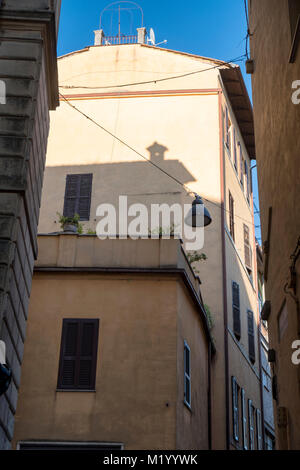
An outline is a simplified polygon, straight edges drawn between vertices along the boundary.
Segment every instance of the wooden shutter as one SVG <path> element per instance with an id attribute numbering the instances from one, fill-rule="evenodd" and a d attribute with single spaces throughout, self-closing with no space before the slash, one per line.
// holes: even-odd
<path id="1" fill-rule="evenodd" d="M 254 427 L 253 418 L 254 418 L 253 414 L 253 410 L 252 401 L 250 400 L 248 400 L 248 413 L 249 431 L 249 449 L 252 450 L 254 449 Z"/>
<path id="2" fill-rule="evenodd" d="M 253 312 L 249 311 L 248 312 L 248 337 L 249 355 L 250 361 L 254 363 L 255 361 L 255 344 L 254 325 L 254 319 Z"/>
<path id="3" fill-rule="evenodd" d="M 238 396 L 238 387 L 237 382 L 235 377 L 232 377 L 232 403 L 233 423 L 233 434 L 234 440 L 238 442 L 239 440 L 239 417 Z"/>
<path id="4" fill-rule="evenodd" d="M 233 130 L 233 142 L 234 150 L 233 148 L 234 156 L 234 164 L 236 171 L 237 169 L 237 149 L 236 145 L 237 147 L 236 138 L 236 132 L 234 128 Z"/>
<path id="5" fill-rule="evenodd" d="M 247 434 L 247 418 L 246 407 L 245 392 L 243 388 L 241 391 L 242 412 L 242 424 L 243 444 L 243 449 L 246 450 L 248 449 Z"/>
<path id="6" fill-rule="evenodd" d="M 248 166 L 246 160 L 245 161 L 245 168 L 246 184 L 246 193 L 248 201 L 249 202 L 250 191 L 249 182 L 250 184 L 249 179 L 249 173 Z"/>
<path id="7" fill-rule="evenodd" d="M 250 243 L 250 233 L 249 228 L 245 223 L 244 226 L 244 247 L 245 259 L 245 263 L 246 267 L 252 270 L 252 251 Z"/>
<path id="8" fill-rule="evenodd" d="M 229 223 L 230 233 L 233 240 L 235 241 L 234 221 L 234 200 L 229 190 Z"/>
<path id="9" fill-rule="evenodd" d="M 261 413 L 259 409 L 257 409 L 256 412 L 256 419 L 257 437 L 257 448 L 258 450 L 262 450 L 262 428 Z"/>
<path id="10" fill-rule="evenodd" d="M 236 282 L 232 282 L 232 297 L 233 317 L 233 328 L 235 336 L 239 339 L 240 339 L 241 335 L 241 330 L 240 309 L 240 299 L 239 286 Z"/>
<path id="11" fill-rule="evenodd" d="M 66 184 L 64 206 L 64 216 L 69 217 L 73 217 L 75 213 L 79 214 L 81 220 L 89 220 L 90 214 L 91 191 L 92 189 L 92 174 L 77 174 L 75 175 L 67 175 Z"/>
<path id="12" fill-rule="evenodd" d="M 241 144 L 240 146 L 240 182 L 242 186 L 243 188 L 244 186 L 244 160 L 242 150 Z"/>
<path id="13" fill-rule="evenodd" d="M 58 389 L 94 389 L 95 385 L 97 350 L 99 322 L 97 319 L 88 320 L 82 319 L 63 319 L 63 325 L 58 382 Z"/>

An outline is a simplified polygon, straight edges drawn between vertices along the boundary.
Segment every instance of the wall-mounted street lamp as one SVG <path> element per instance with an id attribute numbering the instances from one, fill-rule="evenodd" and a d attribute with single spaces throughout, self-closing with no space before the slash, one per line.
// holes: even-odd
<path id="1" fill-rule="evenodd" d="M 185 223 L 190 226 L 194 228 L 199 227 L 205 227 L 209 225 L 212 221 L 212 219 L 209 212 L 205 206 L 202 199 L 199 195 L 195 194 L 195 199 L 192 204 L 192 207 L 188 213 L 185 219 Z"/>

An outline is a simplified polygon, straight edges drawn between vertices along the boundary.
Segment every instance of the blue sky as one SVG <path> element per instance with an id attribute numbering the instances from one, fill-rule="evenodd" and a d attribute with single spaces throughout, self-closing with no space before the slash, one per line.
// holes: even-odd
<path id="1" fill-rule="evenodd" d="M 157 43 L 167 38 L 167 48 L 228 61 L 245 54 L 245 39 L 247 31 L 244 0 L 232 0 L 226 2 L 222 0 L 191 0 L 187 2 L 176 0 L 139 0 L 138 3 L 143 10 L 144 16 L 144 27 L 154 29 Z M 62 0 L 62 5 L 58 46 L 58 55 L 62 55 L 72 51 L 81 49 L 93 44 L 94 36 L 93 31 L 99 28 L 101 11 L 109 5 L 109 1 L 89 0 Z M 123 12 L 121 16 L 121 32 L 128 34 L 137 27 L 141 25 L 141 15 L 137 9 L 131 13 Z M 117 30 L 117 12 L 108 12 L 102 14 L 103 28 L 107 34 L 115 34 Z M 238 63 L 241 67 L 249 94 L 251 99 L 251 82 L 250 77 L 246 75 L 244 63 Z M 259 207 L 256 172 L 254 169 L 253 177 L 254 203 Z M 255 224 L 259 226 L 259 217 L 255 216 Z M 258 228 L 255 233 L 259 239 L 260 235 Z"/>

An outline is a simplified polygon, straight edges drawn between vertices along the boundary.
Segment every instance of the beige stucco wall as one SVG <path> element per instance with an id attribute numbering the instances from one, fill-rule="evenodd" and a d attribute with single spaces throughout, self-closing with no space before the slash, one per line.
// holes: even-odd
<path id="1" fill-rule="evenodd" d="M 251 37 L 251 56 L 254 61 L 254 72 L 252 79 L 255 130 L 256 136 L 258 175 L 263 242 L 268 239 L 268 217 L 269 207 L 273 210 L 270 236 L 269 265 L 266 286 L 266 299 L 271 301 L 271 314 L 268 322 L 270 347 L 276 351 L 276 361 L 273 370 L 278 382 L 278 400 L 275 404 L 275 414 L 278 406 L 287 409 L 289 426 L 278 427 L 276 413 L 275 419 L 278 449 L 300 449 L 300 431 L 299 366 L 293 364 L 291 358 L 293 352 L 292 343 L 299 338 L 299 320 L 295 302 L 291 296 L 285 294 L 284 287 L 289 278 L 290 257 L 296 247 L 300 229 L 299 176 L 299 159 L 300 137 L 299 129 L 300 115 L 300 106 L 292 103 L 292 93 L 297 90 L 292 88 L 292 83 L 300 78 L 300 51 L 299 47 L 294 63 L 289 63 L 292 41 L 288 5 L 289 1 L 252 0 L 250 15 L 250 29 L 256 33 Z M 285 299 L 287 307 L 287 330 L 279 343 L 278 317 Z M 296 267 L 298 293 L 300 269 L 298 260 Z"/>
<path id="2" fill-rule="evenodd" d="M 36 272 L 34 276 L 29 324 L 25 349 L 21 391 L 18 407 L 14 443 L 25 440 L 114 442 L 124 444 L 125 449 L 168 449 L 181 448 L 208 449 L 207 412 L 207 378 L 208 342 L 199 313 L 178 273 L 121 273 L 122 263 L 132 248 L 132 240 L 125 240 L 122 248 L 121 265 L 116 273 L 86 272 Z M 100 322 L 95 392 L 60 392 L 56 390 L 63 318 L 98 318 Z M 100 254 L 106 252 L 113 258 L 113 253 L 109 248 L 109 241 L 100 241 L 95 237 L 61 236 L 40 237 L 40 258 L 37 263 L 38 268 L 67 268 L 92 267 L 92 263 L 101 265 L 93 255 L 97 252 L 90 242 L 93 238 Z M 141 242 L 144 249 L 139 251 L 140 261 L 147 251 L 152 252 L 152 263 L 148 262 L 148 267 L 172 267 L 181 266 L 185 263 L 178 240 L 137 240 L 134 244 Z M 182 340 L 183 336 L 192 348 L 193 411 L 190 419 L 193 427 L 188 431 L 181 422 L 183 411 L 183 360 Z M 165 248 L 159 258 L 156 251 L 161 245 Z M 184 439 L 178 440 L 184 431 Z"/>

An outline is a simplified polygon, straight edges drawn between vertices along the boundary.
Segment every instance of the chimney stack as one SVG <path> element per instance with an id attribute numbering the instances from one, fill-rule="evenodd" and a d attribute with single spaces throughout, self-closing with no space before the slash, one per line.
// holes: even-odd
<path id="1" fill-rule="evenodd" d="M 136 41 L 140 44 L 146 44 L 146 36 L 147 32 L 145 27 L 139 27 L 141 28 L 137 28 L 138 36 L 138 41 Z"/>
<path id="2" fill-rule="evenodd" d="M 104 31 L 102 30 L 103 29 L 94 31 L 95 37 L 94 45 L 97 46 L 101 46 L 103 42 L 104 36 L 105 38 Z"/>

